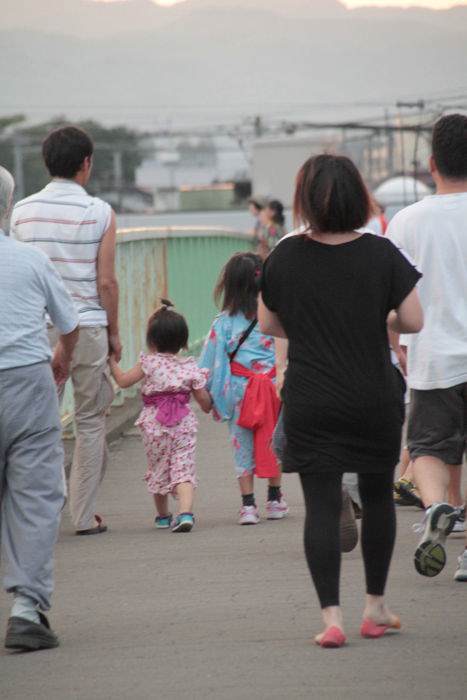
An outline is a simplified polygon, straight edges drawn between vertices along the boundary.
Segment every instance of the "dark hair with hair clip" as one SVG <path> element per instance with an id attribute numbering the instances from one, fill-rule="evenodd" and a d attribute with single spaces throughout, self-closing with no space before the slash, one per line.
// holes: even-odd
<path id="1" fill-rule="evenodd" d="M 251 319 L 255 318 L 257 313 L 257 302 L 260 285 L 260 281 L 262 270 L 262 259 L 254 253 L 235 253 L 224 267 L 217 282 L 214 293 L 214 298 L 217 305 L 221 307 L 222 311 L 227 311 L 229 315 L 234 315 L 240 312 L 244 314 L 246 318 Z"/>
<path id="2" fill-rule="evenodd" d="M 159 309 L 153 313 L 148 322 L 146 338 L 147 345 L 149 349 L 162 353 L 177 354 L 181 349 L 186 349 L 188 345 L 189 331 L 185 318 L 175 310 L 171 301 L 166 299 L 161 299 L 161 305 Z"/>

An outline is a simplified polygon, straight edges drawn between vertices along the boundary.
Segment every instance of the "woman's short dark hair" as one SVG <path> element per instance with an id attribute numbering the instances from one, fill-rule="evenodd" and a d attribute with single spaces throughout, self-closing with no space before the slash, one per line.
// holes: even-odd
<path id="1" fill-rule="evenodd" d="M 467 178 L 467 116 L 459 114 L 452 114 L 440 118 L 436 123 L 433 130 L 432 141 L 432 152 L 436 167 L 440 174 L 448 179 L 457 180 L 462 180 Z"/>
<path id="2" fill-rule="evenodd" d="M 215 289 L 214 296 L 217 305 L 221 307 L 222 311 L 227 311 L 231 316 L 241 312 L 248 318 L 253 319 L 257 313 L 257 302 L 260 285 L 260 280 L 262 269 L 262 260 L 257 254 L 247 253 L 235 253 L 223 268 Z"/>
<path id="3" fill-rule="evenodd" d="M 370 217 L 371 205 L 370 195 L 360 173 L 352 161 L 348 157 L 324 154 L 312 157 L 305 162 L 297 176 L 294 203 L 294 216 L 296 221 L 305 224 L 309 230 L 324 233 L 333 233 L 348 232 L 363 227 Z"/>
<path id="4" fill-rule="evenodd" d="M 51 176 L 69 179 L 74 178 L 81 168 L 85 159 L 92 156 L 94 148 L 92 140 L 82 129 L 72 126 L 67 126 L 53 130 L 44 140 L 42 146 L 42 153 L 45 164 Z"/>
<path id="5" fill-rule="evenodd" d="M 188 345 L 189 331 L 187 323 L 184 317 L 174 310 L 172 302 L 166 299 L 161 299 L 161 306 L 149 319 L 147 328 L 146 341 L 149 349 L 162 353 L 168 353 L 177 354 L 181 349 L 186 349 Z"/>
<path id="6" fill-rule="evenodd" d="M 282 203 L 278 200 L 270 200 L 267 206 L 273 214 L 273 222 L 282 226 L 285 224 L 284 207 Z"/>

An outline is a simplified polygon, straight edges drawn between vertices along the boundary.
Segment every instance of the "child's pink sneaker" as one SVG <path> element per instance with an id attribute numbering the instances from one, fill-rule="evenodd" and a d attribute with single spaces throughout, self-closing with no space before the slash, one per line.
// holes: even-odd
<path id="1" fill-rule="evenodd" d="M 282 497 L 280 501 L 267 501 L 266 507 L 267 517 L 268 520 L 276 520 L 284 518 L 288 514 L 289 510 L 288 506 L 285 500 Z"/>
<path id="2" fill-rule="evenodd" d="M 259 514 L 258 510 L 256 506 L 242 506 L 239 512 L 239 516 L 238 525 L 254 525 L 260 522 Z"/>

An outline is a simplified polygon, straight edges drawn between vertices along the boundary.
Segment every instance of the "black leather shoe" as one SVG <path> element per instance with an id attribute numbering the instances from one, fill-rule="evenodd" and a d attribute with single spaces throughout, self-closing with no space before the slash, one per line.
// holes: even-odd
<path id="1" fill-rule="evenodd" d="M 35 623 L 20 617 L 10 617 L 8 621 L 7 630 L 5 641 L 5 648 L 13 650 L 24 651 L 33 651 L 54 648 L 60 645 L 57 637 L 50 627 L 48 620 L 43 614 L 39 612 L 40 624 Z"/>

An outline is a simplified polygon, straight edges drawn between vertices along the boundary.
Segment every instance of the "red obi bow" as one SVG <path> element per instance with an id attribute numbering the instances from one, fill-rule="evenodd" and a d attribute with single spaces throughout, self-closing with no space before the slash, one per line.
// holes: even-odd
<path id="1" fill-rule="evenodd" d="M 256 373 L 237 362 L 231 362 L 231 369 L 232 375 L 248 378 L 247 384 L 238 421 L 238 426 L 254 431 L 254 445 L 255 475 L 261 478 L 275 478 L 280 476 L 280 469 L 276 458 L 270 446 L 273 432 L 278 418 L 281 403 L 277 396 L 272 380 L 275 376 L 275 367 L 266 373 Z"/>

